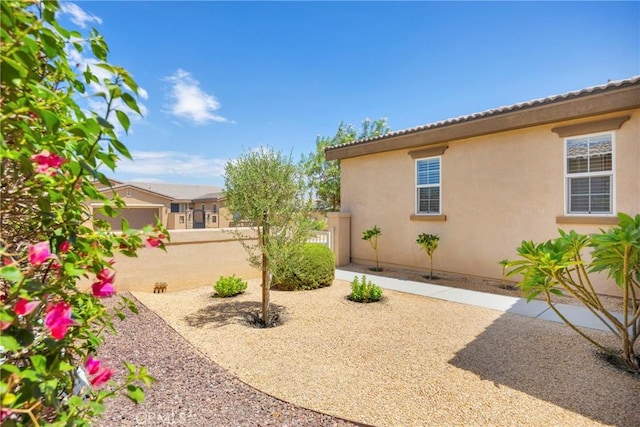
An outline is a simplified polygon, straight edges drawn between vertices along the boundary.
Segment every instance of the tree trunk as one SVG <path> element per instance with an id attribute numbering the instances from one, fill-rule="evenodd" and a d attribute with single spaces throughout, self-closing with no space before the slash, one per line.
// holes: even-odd
<path id="1" fill-rule="evenodd" d="M 429 255 L 430 259 L 430 280 L 433 280 L 433 259 L 432 255 Z"/>
<path id="2" fill-rule="evenodd" d="M 270 291 L 269 269 L 269 265 L 267 257 L 263 252 L 262 259 L 262 319 L 265 327 L 267 326 L 270 320 L 269 298 L 270 296 L 269 289 Z"/>
<path id="3" fill-rule="evenodd" d="M 268 215 L 265 211 L 261 237 L 262 241 L 262 318 L 264 327 L 267 327 L 270 321 L 270 310 L 269 301 L 270 293 L 269 295 L 270 287 L 269 262 L 266 252 L 268 238 L 269 228 L 267 224 L 268 219 Z"/>

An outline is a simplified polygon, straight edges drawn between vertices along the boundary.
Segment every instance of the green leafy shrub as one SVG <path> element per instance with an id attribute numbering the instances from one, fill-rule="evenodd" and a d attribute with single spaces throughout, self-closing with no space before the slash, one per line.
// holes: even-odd
<path id="1" fill-rule="evenodd" d="M 225 298 L 228 297 L 232 297 L 242 293 L 247 289 L 247 282 L 236 276 L 232 275 L 227 277 L 223 276 L 220 277 L 214 286 L 216 292 L 216 296 Z"/>
<path id="2" fill-rule="evenodd" d="M 283 290 L 310 290 L 328 286 L 332 284 L 335 277 L 335 257 L 332 251 L 327 246 L 317 243 L 306 243 L 300 252 L 292 255 L 289 262 L 286 267 L 282 269 L 274 280 L 274 287 Z"/>
<path id="3" fill-rule="evenodd" d="M 348 297 L 351 301 L 366 303 L 379 301 L 382 296 L 382 288 L 378 286 L 367 280 L 365 275 L 363 275 L 360 281 L 356 275 L 351 284 L 352 292 Z"/>
<path id="4" fill-rule="evenodd" d="M 518 284 L 529 301 L 542 293 L 550 308 L 571 328 L 594 345 L 621 362 L 631 372 L 640 373 L 640 358 L 636 344 L 640 335 L 640 215 L 633 217 L 619 212 L 618 217 L 619 225 L 598 234 L 582 235 L 574 231 L 566 232 L 559 230 L 561 237 L 537 244 L 531 241 L 523 241 L 517 251 L 521 259 L 510 262 L 507 266 L 513 269 L 506 275 L 511 276 L 518 274 L 522 275 L 522 279 Z M 603 322 L 618 339 L 621 345 L 620 349 L 609 348 L 588 331 L 580 329 L 561 313 L 553 303 L 552 295 L 563 295 L 567 293 L 574 297 L 587 307 L 597 318 Z M 590 275 L 594 272 L 606 272 L 608 276 L 613 279 L 622 292 L 621 311 L 621 320 L 604 307 L 594 287 Z M 587 247 L 592 249 L 590 260 L 585 260 L 582 254 Z"/>

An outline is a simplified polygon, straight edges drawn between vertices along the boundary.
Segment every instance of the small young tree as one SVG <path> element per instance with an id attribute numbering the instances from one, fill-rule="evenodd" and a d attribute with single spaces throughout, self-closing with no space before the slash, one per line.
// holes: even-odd
<path id="1" fill-rule="evenodd" d="M 304 184 L 299 168 L 293 162 L 291 157 L 286 157 L 280 152 L 276 152 L 268 148 L 243 153 L 238 159 L 226 163 L 225 170 L 225 186 L 224 193 L 229 211 L 235 212 L 243 219 L 251 221 L 254 225 L 252 228 L 257 235 L 257 245 L 251 243 L 241 231 L 236 232 L 249 256 L 250 263 L 262 271 L 262 324 L 267 327 L 271 322 L 269 300 L 272 274 L 274 270 L 286 268 L 286 264 L 299 252 L 309 236 L 313 224 L 309 217 L 310 207 L 304 196 Z"/>
<path id="2" fill-rule="evenodd" d="M 430 261 L 430 271 L 429 278 L 433 280 L 433 255 L 438 246 L 439 236 L 425 233 L 421 233 L 418 237 L 416 241 L 422 249 L 424 249 L 428 256 Z"/>
<path id="3" fill-rule="evenodd" d="M 618 226 L 598 234 L 582 235 L 572 231 L 568 233 L 560 230 L 560 238 L 537 244 L 531 241 L 523 241 L 517 252 L 522 259 L 510 262 L 509 267 L 513 268 L 507 275 L 522 274 L 522 279 L 518 284 L 529 301 L 539 294 L 543 293 L 551 309 L 571 328 L 594 345 L 622 362 L 631 372 L 640 373 L 640 351 L 635 343 L 640 334 L 640 214 L 633 218 L 620 212 Z M 621 350 L 617 351 L 600 343 L 586 332 L 576 326 L 558 310 L 552 301 L 552 295 L 563 295 L 565 292 L 579 300 L 583 304 L 618 337 L 621 343 Z M 604 271 L 613 279 L 622 292 L 621 320 L 603 306 L 593 286 L 589 273 Z M 582 251 L 589 246 L 593 249 L 590 263 L 583 260 Z"/>
<path id="4" fill-rule="evenodd" d="M 502 280 L 501 284 L 503 289 L 508 289 L 509 287 L 507 284 L 507 278 L 506 280 L 507 274 L 507 269 L 509 265 L 509 260 L 507 259 L 503 259 L 497 262 L 499 263 L 497 264 L 501 265 L 502 269 Z"/>
<path id="5" fill-rule="evenodd" d="M 376 224 L 371 229 L 364 231 L 362 239 L 368 241 L 373 249 L 374 249 L 376 261 L 376 266 L 375 271 L 381 271 L 379 266 L 378 253 L 378 240 L 381 235 L 381 231 Z"/>

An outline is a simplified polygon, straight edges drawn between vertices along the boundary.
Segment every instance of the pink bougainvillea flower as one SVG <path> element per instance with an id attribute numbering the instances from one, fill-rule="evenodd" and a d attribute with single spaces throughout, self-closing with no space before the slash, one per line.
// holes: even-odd
<path id="1" fill-rule="evenodd" d="M 46 150 L 39 153 L 32 156 L 31 159 L 36 165 L 36 169 L 37 173 L 45 174 L 50 175 L 55 175 L 57 169 L 59 169 L 64 162 L 63 158 L 55 154 L 50 153 Z"/>
<path id="2" fill-rule="evenodd" d="M 93 295 L 97 297 L 108 297 L 112 296 L 115 292 L 114 279 L 115 281 L 115 273 L 108 269 L 104 267 L 97 275 L 97 280 L 92 286 Z"/>
<path id="3" fill-rule="evenodd" d="M 109 369 L 105 368 L 102 368 L 95 377 L 90 380 L 92 386 L 97 387 L 101 386 L 103 384 L 109 380 L 113 374 L 113 371 Z"/>
<path id="4" fill-rule="evenodd" d="M 107 368 L 101 366 L 101 361 L 94 358 L 90 355 L 87 359 L 85 363 L 89 375 L 94 376 L 90 381 L 91 385 L 95 387 L 98 387 L 103 384 L 110 379 L 113 374 L 113 371 Z"/>
<path id="5" fill-rule="evenodd" d="M 51 271 L 56 272 L 56 277 L 59 279 L 62 275 L 62 266 L 56 261 L 58 260 L 54 260 L 51 264 L 50 267 Z"/>
<path id="6" fill-rule="evenodd" d="M 12 322 L 1 321 L 0 319 L 0 330 L 4 331 L 5 330 L 10 326 L 11 326 Z"/>
<path id="7" fill-rule="evenodd" d="M 47 313 L 45 317 L 45 326 L 50 329 L 52 337 L 57 340 L 61 340 L 67 333 L 69 327 L 75 323 L 71 319 L 71 308 L 69 304 L 63 301 L 60 301 L 55 305 L 47 307 Z"/>
<path id="8" fill-rule="evenodd" d="M 66 240 L 59 245 L 59 249 L 58 247 L 60 253 L 67 253 L 69 250 L 70 246 L 70 242 Z"/>
<path id="9" fill-rule="evenodd" d="M 93 356 L 89 355 L 85 363 L 85 367 L 86 367 L 89 374 L 89 375 L 93 375 L 97 373 L 98 372 L 100 368 L 101 362 L 100 360 L 94 358 Z"/>
<path id="10" fill-rule="evenodd" d="M 112 296 L 116 292 L 115 288 L 113 284 L 108 282 L 97 282 L 92 285 L 92 289 L 93 295 L 99 298 L 108 297 Z"/>
<path id="11" fill-rule="evenodd" d="M 115 273 L 110 270 L 106 268 L 103 268 L 97 275 L 97 279 L 102 282 L 112 282 L 114 279 Z"/>
<path id="12" fill-rule="evenodd" d="M 0 408 L 0 422 L 4 421 L 4 420 L 12 414 L 12 412 L 10 409 L 6 408 Z"/>
<path id="13" fill-rule="evenodd" d="M 50 251 L 50 246 L 48 241 L 43 241 L 29 247 L 29 261 L 32 265 L 36 266 L 40 265 L 49 259 L 53 257 Z"/>
<path id="14" fill-rule="evenodd" d="M 34 311 L 36 307 L 40 304 L 40 301 L 32 301 L 30 302 L 22 297 L 16 304 L 14 308 L 14 312 L 18 315 L 25 316 L 29 314 Z"/>
<path id="15" fill-rule="evenodd" d="M 149 247 L 155 248 L 161 245 L 161 240 L 157 238 L 153 237 L 150 237 L 146 239 L 146 245 Z"/>

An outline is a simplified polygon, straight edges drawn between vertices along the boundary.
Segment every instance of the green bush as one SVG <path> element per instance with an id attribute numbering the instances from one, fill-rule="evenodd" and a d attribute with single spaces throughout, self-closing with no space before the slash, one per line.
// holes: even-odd
<path id="1" fill-rule="evenodd" d="M 568 232 L 558 230 L 560 237 L 540 243 L 529 241 L 523 241 L 517 251 L 520 259 L 508 263 L 507 267 L 512 268 L 506 276 L 523 275 L 518 285 L 529 302 L 542 293 L 551 310 L 572 329 L 615 361 L 619 362 L 631 372 L 640 374 L 640 350 L 636 344 L 640 336 L 640 213 L 633 216 L 618 212 L 618 225 L 605 231 L 601 229 L 599 233 L 584 235 L 572 230 Z M 554 303 L 554 295 L 571 295 L 581 303 L 609 329 L 619 340 L 620 348 L 613 348 L 602 339 L 600 335 L 591 334 L 589 329 L 580 328 L 561 313 Z M 621 319 L 603 305 L 593 283 L 593 273 L 605 272 L 617 285 L 622 295 L 620 303 Z"/>
<path id="2" fill-rule="evenodd" d="M 216 292 L 216 296 L 221 297 L 232 297 L 244 292 L 247 288 L 247 282 L 236 276 L 232 275 L 227 277 L 224 276 L 220 277 L 214 286 Z"/>
<path id="3" fill-rule="evenodd" d="M 360 281 L 356 275 L 351 284 L 352 292 L 348 297 L 351 301 L 366 303 L 379 301 L 382 296 L 382 288 L 378 286 L 367 280 L 365 275 L 363 275 Z"/>
<path id="4" fill-rule="evenodd" d="M 273 287 L 282 290 L 310 290 L 328 286 L 332 284 L 335 277 L 335 258 L 333 252 L 327 246 L 317 243 L 307 243 L 303 247 L 301 252 L 294 254 L 290 257 L 286 267 L 281 269 L 274 277 Z"/>

